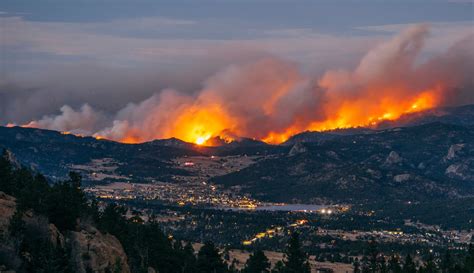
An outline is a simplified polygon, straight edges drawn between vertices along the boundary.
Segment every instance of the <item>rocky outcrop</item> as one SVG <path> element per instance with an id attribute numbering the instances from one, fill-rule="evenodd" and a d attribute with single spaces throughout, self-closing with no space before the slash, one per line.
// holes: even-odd
<path id="1" fill-rule="evenodd" d="M 83 227 L 81 231 L 75 232 L 69 232 L 67 238 L 71 248 L 71 258 L 74 267 L 78 273 L 85 273 L 90 271 L 99 273 L 114 272 L 130 273 L 130 270 L 127 263 L 127 257 L 120 242 L 115 236 L 108 234 L 103 234 L 95 228 L 89 225 Z"/>
<path id="2" fill-rule="evenodd" d="M 445 158 L 447 160 L 451 160 L 455 159 L 458 155 L 459 152 L 462 151 L 465 146 L 465 144 L 454 144 L 452 145 L 451 145 Z"/>
<path id="3" fill-rule="evenodd" d="M 298 154 L 303 153 L 307 151 L 307 149 L 301 142 L 297 142 L 291 149 L 288 154 L 288 156 L 293 156 Z"/>
<path id="4" fill-rule="evenodd" d="M 11 217 L 13 216 L 16 210 L 16 199 L 13 197 L 4 193 L 5 192 L 0 192 L 0 236 L 1 236 L 5 235 L 8 230 L 9 225 Z"/>
<path id="5" fill-rule="evenodd" d="M 402 158 L 397 152 L 393 151 L 391 151 L 387 157 L 385 161 L 385 164 L 388 165 L 394 165 L 402 162 Z"/>
<path id="6" fill-rule="evenodd" d="M 451 178 L 455 178 L 463 180 L 472 180 L 473 176 L 471 174 L 471 170 L 468 164 L 458 163 L 454 164 L 449 165 L 445 172 L 446 175 Z"/>
<path id="7" fill-rule="evenodd" d="M 13 197 L 4 193 L 5 192 L 0 192 L 0 272 L 15 272 L 14 269 L 18 268 L 22 263 L 17 251 L 16 251 L 14 242 L 10 239 L 9 228 L 11 219 L 16 211 L 16 199 Z"/>
<path id="8" fill-rule="evenodd" d="M 103 234 L 91 225 L 81 225 L 81 231 L 69 231 L 65 232 L 66 237 L 59 231 L 55 225 L 51 224 L 45 216 L 34 214 L 31 210 L 22 215 L 25 231 L 39 239 L 49 239 L 54 246 L 61 247 L 70 250 L 72 267 L 79 273 L 93 272 L 98 273 L 114 272 L 131 273 L 127 263 L 127 257 L 121 244 L 116 237 L 109 234 Z M 16 199 L 0 191 L 0 239 L 0 268 L 10 269 L 20 268 L 23 258 L 17 255 L 18 253 L 9 236 L 9 228 L 11 219 L 15 213 L 16 209 Z"/>
<path id="9" fill-rule="evenodd" d="M 400 183 L 408 181 L 411 177 L 411 175 L 409 174 L 397 174 L 399 175 L 395 175 L 393 179 L 396 182 Z"/>

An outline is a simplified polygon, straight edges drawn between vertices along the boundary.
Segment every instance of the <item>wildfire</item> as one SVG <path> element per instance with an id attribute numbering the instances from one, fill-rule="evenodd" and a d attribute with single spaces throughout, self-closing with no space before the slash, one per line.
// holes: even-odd
<path id="1" fill-rule="evenodd" d="M 412 27 L 370 50 L 354 69 L 331 69 L 318 76 L 305 74 L 293 63 L 273 58 L 266 58 L 252 62 L 228 67 L 207 79 L 200 90 L 192 95 L 166 89 L 139 103 L 130 103 L 120 111 L 104 126 L 98 122 L 97 113 L 87 104 L 77 111 L 68 106 L 62 106 L 60 115 L 44 117 L 29 123 L 25 127 L 45 128 L 62 131 L 89 132 L 99 139 L 105 138 L 127 143 L 136 143 L 174 137 L 198 145 L 211 146 L 233 141 L 238 136 L 249 137 L 273 144 L 278 144 L 303 131 L 323 131 L 356 127 L 377 127 L 381 122 L 399 119 L 402 115 L 425 110 L 439 106 L 449 101 L 448 96 L 455 96 L 456 89 L 471 78 L 465 75 L 463 66 L 456 67 L 457 58 L 447 62 L 460 51 L 455 48 L 420 65 L 417 60 L 428 34 L 426 25 Z M 442 67 L 448 63 L 452 71 Z"/>
<path id="2" fill-rule="evenodd" d="M 235 124 L 231 117 L 223 111 L 221 107 L 217 105 L 212 105 L 202 109 L 194 106 L 183 110 L 172 127 L 167 133 L 167 137 L 176 137 L 185 141 L 194 143 L 198 145 L 203 145 L 213 137 L 218 136 L 228 128 Z"/>
<path id="3" fill-rule="evenodd" d="M 202 137 L 198 137 L 195 142 L 195 143 L 199 145 L 203 145 L 208 139 L 208 137 L 206 136 Z"/>
<path id="4" fill-rule="evenodd" d="M 400 98 L 396 96 L 388 97 L 383 97 L 377 101 L 373 101 L 369 98 L 360 98 L 356 100 L 345 101 L 336 105 L 329 105 L 326 111 L 326 119 L 309 123 L 303 126 L 297 124 L 289 126 L 282 131 L 272 131 L 260 138 L 264 142 L 272 144 L 282 143 L 292 136 L 303 131 L 323 131 L 356 127 L 373 127 L 383 121 L 398 119 L 401 115 L 420 111 L 436 107 L 439 103 L 440 86 L 430 90 L 424 91 L 411 98 Z M 202 108 L 192 106 L 181 111 L 173 124 L 166 133 L 164 138 L 173 137 L 199 145 L 215 146 L 221 144 L 212 140 L 216 137 L 228 143 L 234 140 L 231 134 L 238 135 L 240 131 L 239 121 L 227 113 L 221 106 L 215 104 L 208 107 Z M 130 144 L 139 143 L 145 141 L 140 135 L 139 131 L 130 130 L 119 142 Z M 94 137 L 99 140 L 108 138 L 95 133 Z M 64 131 L 60 134 L 74 134 L 69 131 Z M 34 127 L 31 123 L 22 127 Z"/>
<path id="5" fill-rule="evenodd" d="M 323 121 L 314 122 L 304 128 L 298 128 L 292 127 L 288 128 L 283 132 L 272 132 L 262 139 L 264 141 L 268 143 L 277 144 L 282 143 L 292 136 L 303 131 L 325 131 L 337 129 L 342 129 L 358 127 L 373 127 L 383 121 L 390 120 L 395 120 L 404 114 L 426 110 L 437 106 L 439 102 L 437 95 L 440 91 L 439 86 L 433 90 L 422 92 L 417 96 L 412 99 L 392 99 L 390 98 L 382 99 L 380 103 L 376 103 L 369 100 L 353 101 L 345 102 L 337 109 L 329 111 L 329 117 Z"/>

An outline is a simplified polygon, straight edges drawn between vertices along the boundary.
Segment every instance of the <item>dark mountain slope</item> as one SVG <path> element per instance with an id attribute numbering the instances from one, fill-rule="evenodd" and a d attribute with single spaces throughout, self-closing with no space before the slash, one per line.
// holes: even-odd
<path id="1" fill-rule="evenodd" d="M 448 124 L 467 126 L 474 126 L 474 105 L 464 105 L 466 106 L 450 107 L 443 107 L 412 113 L 405 114 L 396 120 L 390 121 L 383 121 L 373 128 L 366 128 L 362 127 L 330 130 L 322 132 L 310 131 L 299 133 L 289 138 L 283 145 L 293 145 L 298 142 L 322 142 L 338 138 L 346 135 L 369 134 L 375 133 L 379 130 L 384 130 L 392 128 L 417 126 L 437 122 Z"/>
<path id="2" fill-rule="evenodd" d="M 278 201 L 308 202 L 324 200 L 331 201 L 362 202 L 389 200 L 420 200 L 438 198 L 456 198 L 474 193 L 474 130 L 467 127 L 437 123 L 433 123 L 414 127 L 392 129 L 376 133 L 344 136 L 318 143 L 295 144 L 288 155 L 263 160 L 240 171 L 216 178 L 212 181 L 227 186 L 241 186 L 243 191 L 264 199 Z"/>
<path id="3" fill-rule="evenodd" d="M 186 174 L 183 170 L 176 169 L 167 161 L 174 157 L 186 155 L 201 155 L 197 151 L 165 145 L 153 145 L 149 143 L 141 144 L 125 144 L 104 140 L 97 140 L 91 137 L 80 137 L 72 135 L 67 135 L 54 131 L 16 127 L 12 128 L 0 127 L 0 148 L 8 148 L 21 163 L 46 174 L 51 177 L 64 177 L 69 171 L 71 166 L 87 164 L 94 160 L 106 159 L 115 163 L 117 175 L 141 177 L 165 177 L 175 174 Z"/>

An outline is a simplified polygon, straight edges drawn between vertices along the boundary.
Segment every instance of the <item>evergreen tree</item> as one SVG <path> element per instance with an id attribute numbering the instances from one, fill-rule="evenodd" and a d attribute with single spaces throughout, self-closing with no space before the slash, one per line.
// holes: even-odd
<path id="1" fill-rule="evenodd" d="M 196 272 L 196 258 L 194 254 L 194 249 L 191 243 L 187 243 L 184 248 L 183 251 L 183 273 L 192 273 Z"/>
<path id="2" fill-rule="evenodd" d="M 385 258 L 382 254 L 381 256 L 378 257 L 377 262 L 377 268 L 378 268 L 377 272 L 384 273 L 388 273 L 388 269 Z"/>
<path id="3" fill-rule="evenodd" d="M 100 215 L 100 219 L 98 224 L 99 228 L 102 232 L 106 232 L 116 236 L 122 239 L 127 231 L 127 221 L 124 215 L 127 210 L 125 207 L 119 206 L 113 203 L 109 203 L 104 210 Z"/>
<path id="4" fill-rule="evenodd" d="M 247 261 L 244 270 L 241 272 L 246 273 L 269 273 L 270 271 L 270 267 L 271 265 L 268 259 L 265 255 L 263 251 L 259 250 L 255 250 L 254 253 L 250 255 Z"/>
<path id="5" fill-rule="evenodd" d="M 39 174 L 33 178 L 30 174 L 23 174 L 23 185 L 21 189 L 18 189 L 19 192 L 17 197 L 20 209 L 26 210 L 32 208 L 36 214 L 47 214 L 47 201 L 49 197 L 50 192 L 50 188 L 46 179 L 43 175 Z M 23 170 L 19 171 L 23 173 Z"/>
<path id="6" fill-rule="evenodd" d="M 81 178 L 79 174 L 72 172 L 71 171 L 69 180 L 57 184 L 52 187 L 48 202 L 48 214 L 51 222 L 57 226 L 61 230 L 74 230 L 78 219 L 87 209 L 87 202 L 84 194 L 80 188 L 81 182 Z"/>
<path id="7" fill-rule="evenodd" d="M 405 262 L 403 268 L 403 272 L 406 273 L 416 273 L 417 271 L 416 266 L 411 256 L 408 254 L 405 259 Z"/>
<path id="8" fill-rule="evenodd" d="M 432 255 L 429 255 L 423 266 L 420 268 L 419 272 L 422 273 L 437 273 L 438 271 L 436 264 Z"/>
<path id="9" fill-rule="evenodd" d="M 369 272 L 374 273 L 376 273 L 377 272 L 379 267 L 377 258 L 378 256 L 378 252 L 377 247 L 375 241 L 374 242 L 373 240 L 369 242 L 369 248 L 368 252 L 369 256 Z"/>
<path id="10" fill-rule="evenodd" d="M 361 272 L 364 273 L 370 273 L 369 264 L 369 258 L 365 255 L 364 255 L 361 260 Z"/>
<path id="11" fill-rule="evenodd" d="M 360 264 L 358 257 L 357 259 L 356 257 L 353 263 L 354 269 L 354 271 L 352 272 L 357 273 L 361 273 Z"/>
<path id="12" fill-rule="evenodd" d="M 301 246 L 299 238 L 299 233 L 293 232 L 291 237 L 289 241 L 285 252 L 286 258 L 284 262 L 284 273 L 310 273 L 310 268 L 306 253 L 301 250 Z"/>
<path id="13" fill-rule="evenodd" d="M 401 273 L 402 271 L 402 270 L 398 256 L 394 255 L 392 255 L 388 262 L 388 271 L 391 273 Z"/>
<path id="14" fill-rule="evenodd" d="M 465 271 L 470 273 L 474 272 L 474 245 L 472 244 L 469 245 L 469 246 L 467 255 L 465 259 L 464 265 L 464 269 Z"/>
<path id="15" fill-rule="evenodd" d="M 285 268 L 284 268 L 285 266 L 283 262 L 282 261 L 278 261 L 275 265 L 271 272 L 272 273 L 284 273 Z"/>
<path id="16" fill-rule="evenodd" d="M 206 242 L 201 248 L 198 254 L 197 261 L 197 273 L 228 273 L 227 267 L 222 259 L 222 258 L 217 249 L 212 242 Z"/>
<path id="17" fill-rule="evenodd" d="M 13 169 L 8 157 L 8 153 L 6 149 L 3 149 L 1 154 L 0 157 L 0 191 L 2 191 L 6 193 L 7 194 L 12 194 L 14 191 L 14 182 L 12 178 L 12 171 Z"/>
<path id="18" fill-rule="evenodd" d="M 242 272 L 237 269 L 238 260 L 237 260 L 234 258 L 231 263 L 230 267 L 229 268 L 229 272 L 232 273 L 240 273 Z"/>
<path id="19" fill-rule="evenodd" d="M 448 251 L 447 250 L 442 260 L 441 267 L 442 273 L 449 273 L 452 271 L 453 267 L 454 266 L 452 257 L 450 252 Z"/>

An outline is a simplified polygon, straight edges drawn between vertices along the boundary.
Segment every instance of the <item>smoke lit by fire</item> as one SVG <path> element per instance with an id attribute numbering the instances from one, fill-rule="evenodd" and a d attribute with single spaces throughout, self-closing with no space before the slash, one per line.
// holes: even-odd
<path id="1" fill-rule="evenodd" d="M 69 106 L 62 107 L 60 116 L 46 116 L 40 120 L 30 122 L 27 126 L 90 134 L 100 138 L 111 139 L 127 143 L 143 142 L 159 138 L 174 137 L 201 145 L 211 145 L 210 139 L 217 136 L 229 141 L 241 136 L 252 137 L 270 143 L 280 143 L 297 133 L 308 130 L 319 131 L 360 126 L 374 126 L 384 120 L 394 120 L 404 114 L 423 110 L 442 105 L 457 87 L 466 85 L 466 81 L 471 81 L 469 73 L 457 67 L 451 59 L 461 54 L 455 46 L 446 53 L 421 63 L 419 57 L 428 33 L 427 26 L 419 25 L 406 30 L 390 40 L 376 46 L 363 57 L 356 68 L 351 70 L 332 70 L 319 77 L 307 75 L 300 70 L 296 64 L 274 58 L 266 58 L 244 65 L 227 67 L 208 79 L 199 93 L 193 97 L 168 88 L 139 103 L 131 103 L 111 117 L 96 111 L 86 104 L 76 112 Z M 472 53 L 468 52 L 467 56 L 460 58 L 466 63 L 473 64 Z M 458 43 L 474 43 L 472 36 Z"/>

